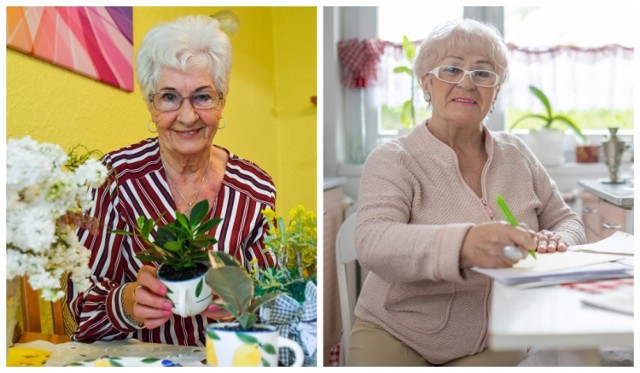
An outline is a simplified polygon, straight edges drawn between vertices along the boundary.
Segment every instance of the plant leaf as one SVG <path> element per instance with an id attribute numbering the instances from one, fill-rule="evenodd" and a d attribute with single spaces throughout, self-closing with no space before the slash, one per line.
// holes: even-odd
<path id="1" fill-rule="evenodd" d="M 212 255 L 217 259 L 224 265 L 222 266 L 231 266 L 240 268 L 242 267 L 238 260 L 237 260 L 232 256 L 224 252 L 218 251 L 212 251 L 210 255 Z"/>
<path id="2" fill-rule="evenodd" d="M 180 253 L 183 251 L 183 247 L 181 242 L 179 241 L 169 241 L 171 242 L 166 242 L 163 246 L 164 249 L 171 251 L 175 253 Z"/>
<path id="3" fill-rule="evenodd" d="M 541 102 L 544 106 L 547 112 L 547 118 L 551 118 L 553 115 L 552 109 L 549 100 L 545 94 L 538 88 L 530 84 L 529 89 Z"/>
<path id="4" fill-rule="evenodd" d="M 412 104 L 411 100 L 406 100 L 408 101 L 405 101 L 402 107 L 401 118 L 402 123 L 406 126 L 408 127 L 409 126 L 413 123 L 413 119 L 411 114 L 412 112 Z"/>
<path id="5" fill-rule="evenodd" d="M 253 285 L 252 280 L 246 272 L 242 268 L 228 266 L 209 270 L 206 276 L 206 281 L 210 288 L 223 299 L 227 306 L 237 310 L 239 314 L 246 312 L 250 304 L 253 297 Z"/>
<path id="6" fill-rule="evenodd" d="M 191 211 L 190 216 L 190 224 L 193 228 L 200 224 L 209 211 L 209 207 L 208 200 L 204 199 L 196 204 Z"/>
<path id="7" fill-rule="evenodd" d="M 261 306 L 271 301 L 272 301 L 279 296 L 283 294 L 278 292 L 273 292 L 264 295 L 261 297 L 254 300 L 254 301 L 250 306 L 248 310 L 250 312 L 254 312 Z"/>
<path id="8" fill-rule="evenodd" d="M 222 220 L 221 218 L 215 218 L 205 222 L 196 228 L 196 234 L 198 234 L 205 233 L 209 231 L 214 227 L 218 225 Z"/>
<path id="9" fill-rule="evenodd" d="M 412 69 L 406 66 L 397 66 L 399 67 L 395 67 L 393 70 L 394 73 L 406 73 L 410 75 L 413 75 L 413 73 Z"/>
<path id="10" fill-rule="evenodd" d="M 176 220 L 178 223 L 189 231 L 190 231 L 191 227 L 185 215 L 179 212 L 176 212 Z"/>
<path id="11" fill-rule="evenodd" d="M 558 120 L 563 122 L 567 124 L 582 141 L 586 141 L 587 139 L 585 135 L 582 132 L 578 125 L 572 120 L 568 117 L 562 114 L 558 114 L 551 120 Z"/>
<path id="12" fill-rule="evenodd" d="M 415 44 L 411 41 L 410 41 L 406 35 L 403 35 L 403 40 L 402 47 L 406 57 L 412 63 L 415 58 L 416 54 L 416 49 Z"/>

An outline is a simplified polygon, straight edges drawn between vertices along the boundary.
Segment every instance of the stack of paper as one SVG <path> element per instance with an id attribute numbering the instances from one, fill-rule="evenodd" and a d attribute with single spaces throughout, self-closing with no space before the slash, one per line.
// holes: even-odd
<path id="1" fill-rule="evenodd" d="M 627 277 L 629 273 L 628 267 L 614 262 L 627 257 L 623 255 L 601 254 L 573 251 L 548 254 L 537 254 L 537 260 L 530 256 L 509 268 L 493 269 L 474 267 L 474 271 L 482 273 L 508 285 L 518 285 L 522 287 L 530 287 L 606 278 Z"/>

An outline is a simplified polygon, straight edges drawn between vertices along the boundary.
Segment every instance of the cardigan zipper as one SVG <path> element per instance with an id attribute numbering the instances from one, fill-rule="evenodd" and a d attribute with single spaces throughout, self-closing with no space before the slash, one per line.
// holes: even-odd
<path id="1" fill-rule="evenodd" d="M 482 203 L 485 210 L 485 211 L 490 219 L 491 220 L 493 220 L 495 215 L 494 213 L 489 206 L 485 198 L 481 198 L 481 203 Z"/>

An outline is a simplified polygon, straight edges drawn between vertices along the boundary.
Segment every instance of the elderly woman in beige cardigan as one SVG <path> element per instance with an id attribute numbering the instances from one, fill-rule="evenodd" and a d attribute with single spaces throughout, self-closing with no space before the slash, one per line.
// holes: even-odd
<path id="1" fill-rule="evenodd" d="M 487 349 L 487 330 L 490 307 L 491 279 L 472 271 L 470 267 L 508 267 L 517 263 L 505 255 L 504 246 L 516 246 L 526 257 L 528 249 L 536 248 L 538 253 L 564 251 L 570 245 L 584 243 L 584 228 L 578 217 L 564 202 L 557 188 L 541 164 L 521 140 L 509 133 L 491 133 L 484 124 L 508 75 L 505 46 L 498 32 L 490 26 L 471 20 L 457 20 L 436 28 L 422 44 L 414 68 L 426 101 L 432 108 L 432 116 L 405 136 L 379 146 L 369 156 L 364 166 L 358 203 L 358 219 L 356 237 L 358 261 L 369 271 L 355 310 L 356 320 L 352 332 L 348 364 L 373 366 L 484 365 L 516 365 L 526 356 L 526 352 L 499 353 Z M 517 219 L 528 227 L 513 227 L 503 221 L 495 202 L 496 194 L 504 195 Z"/>

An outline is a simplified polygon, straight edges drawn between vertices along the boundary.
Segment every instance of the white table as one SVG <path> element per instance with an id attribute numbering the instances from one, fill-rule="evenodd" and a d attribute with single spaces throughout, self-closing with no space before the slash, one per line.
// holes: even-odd
<path id="1" fill-rule="evenodd" d="M 599 347 L 632 347 L 634 324 L 632 316 L 583 305 L 580 299 L 586 295 L 582 291 L 555 286 L 523 290 L 507 286 L 494 281 L 489 328 L 489 336 L 491 348 L 497 350 L 512 350 L 530 347 L 582 351 L 589 365 L 599 365 L 597 354 Z"/>

